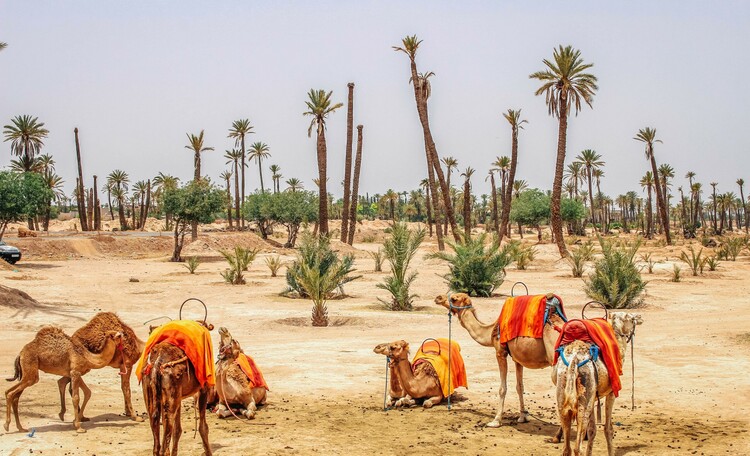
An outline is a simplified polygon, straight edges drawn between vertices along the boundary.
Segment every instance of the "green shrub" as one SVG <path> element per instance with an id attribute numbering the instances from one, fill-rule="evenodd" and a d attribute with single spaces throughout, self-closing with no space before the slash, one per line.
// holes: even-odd
<path id="1" fill-rule="evenodd" d="M 580 247 L 570 250 L 570 254 L 567 260 L 571 266 L 572 273 L 573 277 L 578 278 L 582 277 L 585 268 L 585 264 L 587 260 L 586 251 Z"/>
<path id="2" fill-rule="evenodd" d="M 229 252 L 225 251 L 220 251 L 221 255 L 229 262 L 229 268 L 224 271 L 221 274 L 227 283 L 236 285 L 245 283 L 244 272 L 248 270 L 249 265 L 254 261 L 258 251 L 255 249 L 248 249 L 238 246 L 236 246 L 233 251 Z"/>
<path id="3" fill-rule="evenodd" d="M 183 266 L 188 270 L 190 274 L 194 274 L 200 264 L 200 259 L 196 256 L 191 256 L 193 257 L 188 257 L 186 261 L 182 266 Z"/>
<path id="4" fill-rule="evenodd" d="M 673 265 L 673 270 L 672 275 L 670 279 L 670 281 L 675 282 L 680 282 L 681 280 L 681 268 L 676 264 Z"/>
<path id="5" fill-rule="evenodd" d="M 338 289 L 343 296 L 343 285 L 360 277 L 350 275 L 353 270 L 354 256 L 346 255 L 341 258 L 330 247 L 330 236 L 314 236 L 306 232 L 301 238 L 297 259 L 287 267 L 286 276 L 288 288 L 284 293 L 296 292 L 301 298 L 310 298 L 310 296 L 298 279 L 303 274 L 301 265 L 306 265 L 308 269 L 313 267 L 319 269 L 320 277 L 328 277 L 331 268 L 331 277 L 336 281 L 336 285 L 331 291 Z"/>
<path id="6" fill-rule="evenodd" d="M 585 281 L 585 292 L 591 299 L 599 301 L 609 308 L 621 309 L 635 307 L 642 302 L 641 295 L 646 285 L 634 260 L 635 255 L 643 240 L 638 240 L 626 248 L 615 248 L 612 242 L 599 238 L 603 257 L 594 263 L 594 269 Z"/>
<path id="7" fill-rule="evenodd" d="M 519 240 L 513 240 L 507 243 L 506 246 L 507 250 L 511 257 L 511 260 L 516 263 L 516 268 L 520 270 L 525 270 L 530 263 L 534 260 L 536 252 L 536 248 L 532 246 L 524 246 Z"/>
<path id="8" fill-rule="evenodd" d="M 382 272 L 382 265 L 385 259 L 385 255 L 381 247 L 375 252 L 367 252 L 371 256 L 375 263 L 374 268 L 374 272 Z"/>
<path id="9" fill-rule="evenodd" d="M 388 291 L 391 295 L 390 301 L 379 299 L 389 310 L 412 310 L 412 301 L 417 296 L 410 293 L 410 286 L 418 275 L 416 271 L 409 271 L 409 265 L 426 234 L 425 230 L 421 228 L 413 231 L 409 230 L 406 223 L 393 223 L 390 238 L 384 242 L 384 254 L 391 268 L 391 275 L 385 277 L 384 282 L 375 285 L 379 288 Z"/>
<path id="10" fill-rule="evenodd" d="M 697 276 L 699 272 L 702 273 L 705 264 L 704 262 L 705 260 L 702 255 L 703 249 L 702 247 L 696 254 L 694 247 L 692 245 L 688 247 L 688 251 L 689 252 L 682 251 L 680 255 L 680 259 L 688 265 L 692 272 L 693 276 Z"/>
<path id="11" fill-rule="evenodd" d="M 718 268 L 719 260 L 715 257 L 717 256 L 711 256 L 706 258 L 705 259 L 705 265 L 707 265 L 709 269 L 709 271 L 714 271 Z"/>
<path id="12" fill-rule="evenodd" d="M 283 263 L 279 255 L 272 257 L 266 257 L 265 262 L 271 273 L 271 277 L 277 277 L 277 273 L 283 265 Z"/>
<path id="13" fill-rule="evenodd" d="M 466 293 L 473 297 L 489 297 L 495 289 L 503 283 L 505 276 L 505 268 L 512 262 L 510 242 L 502 250 L 496 242 L 485 246 L 486 234 L 483 234 L 476 238 L 467 240 L 463 243 L 456 244 L 447 242 L 454 252 L 452 255 L 445 252 L 436 252 L 428 257 L 441 259 L 449 263 L 449 272 L 444 277 L 451 291 Z"/>
<path id="14" fill-rule="evenodd" d="M 724 239 L 718 253 L 721 259 L 735 261 L 745 244 L 744 238 L 739 237 L 734 238 L 728 238 Z"/>
<path id="15" fill-rule="evenodd" d="M 656 261 L 652 259 L 652 254 L 650 253 L 645 253 L 640 255 L 642 261 L 646 263 L 647 270 L 649 274 L 653 274 L 653 268 L 656 263 Z"/>

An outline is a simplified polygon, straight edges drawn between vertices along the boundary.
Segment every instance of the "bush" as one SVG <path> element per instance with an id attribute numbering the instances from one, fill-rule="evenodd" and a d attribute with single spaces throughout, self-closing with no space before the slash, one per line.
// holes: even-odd
<path id="1" fill-rule="evenodd" d="M 353 271 L 354 256 L 346 255 L 341 258 L 330 248 L 330 236 L 314 236 L 306 232 L 301 239 L 297 259 L 287 267 L 286 276 L 288 287 L 285 293 L 296 292 L 301 298 L 311 298 L 303 285 L 299 283 L 298 278 L 303 274 L 301 265 L 306 265 L 308 269 L 313 267 L 318 268 L 321 277 L 327 277 L 331 268 L 336 273 L 330 276 L 336 280 L 336 285 L 331 291 L 338 289 L 343 296 L 343 285 L 362 276 L 350 276 Z"/>
<path id="2" fill-rule="evenodd" d="M 519 240 L 512 240 L 506 245 L 508 253 L 510 254 L 511 260 L 515 261 L 517 270 L 525 270 L 530 263 L 535 259 L 536 249 L 532 246 L 524 246 Z"/>
<path id="3" fill-rule="evenodd" d="M 593 271 L 585 281 L 585 293 L 592 299 L 599 301 L 609 308 L 619 309 L 635 307 L 642 302 L 641 295 L 646 285 L 634 260 L 635 255 L 642 242 L 640 239 L 635 242 L 627 248 L 615 248 L 611 242 L 598 238 L 601 246 L 603 257 L 595 262 Z"/>
<path id="4" fill-rule="evenodd" d="M 692 272 L 693 276 L 697 276 L 699 272 L 702 274 L 705 265 L 704 261 L 706 260 L 702 256 L 703 248 L 700 249 L 696 255 L 694 247 L 692 245 L 687 248 L 690 254 L 689 256 L 687 252 L 683 251 L 680 255 L 680 259 L 688 265 Z"/>
<path id="5" fill-rule="evenodd" d="M 642 261 L 646 263 L 646 266 L 649 274 L 653 274 L 653 268 L 656 263 L 656 261 L 652 259 L 652 254 L 650 253 L 646 253 L 640 255 Z"/>
<path id="6" fill-rule="evenodd" d="M 676 264 L 674 264 L 673 267 L 672 278 L 671 276 L 670 281 L 675 282 L 680 282 L 681 280 L 681 268 Z"/>
<path id="7" fill-rule="evenodd" d="M 271 277 L 277 277 L 277 273 L 283 265 L 283 263 L 278 255 L 273 257 L 266 257 L 265 262 L 271 273 Z"/>
<path id="8" fill-rule="evenodd" d="M 385 259 L 385 256 L 383 251 L 382 248 L 377 248 L 379 249 L 375 252 L 368 252 L 369 254 L 373 259 L 375 263 L 374 270 L 376 272 L 381 272 L 382 270 L 382 265 Z"/>
<path id="9" fill-rule="evenodd" d="M 467 240 L 461 244 L 448 243 L 454 252 L 453 256 L 445 252 L 436 252 L 428 257 L 441 259 L 449 263 L 449 273 L 443 276 L 451 291 L 466 293 L 473 297 L 490 297 L 493 291 L 503 283 L 505 276 L 505 268 L 513 261 L 510 253 L 511 243 L 506 244 L 502 250 L 496 242 L 485 246 L 486 234 L 483 234 L 476 238 Z"/>
<path id="10" fill-rule="evenodd" d="M 348 255 L 340 259 L 337 254 L 330 249 L 330 236 L 313 236 L 309 234 L 305 234 L 302 239 L 297 259 L 287 270 L 287 281 L 300 295 L 309 298 L 313 301 L 312 326 L 328 326 L 328 316 L 326 302 L 337 288 L 343 294 L 341 287 L 346 283 L 357 278 L 349 275 L 352 271 L 353 257 Z"/>
<path id="11" fill-rule="evenodd" d="M 409 230 L 406 223 L 394 223 L 390 238 L 384 242 L 384 254 L 390 266 L 391 274 L 385 278 L 383 283 L 378 283 L 376 286 L 387 291 L 391 294 L 391 301 L 386 301 L 379 298 L 389 310 L 412 310 L 412 301 L 417 296 L 410 293 L 410 286 L 418 275 L 416 271 L 409 272 L 409 265 L 426 234 L 425 230 L 421 228 L 413 231 Z"/>
<path id="12" fill-rule="evenodd" d="M 192 257 L 187 258 L 186 262 L 181 266 L 184 266 L 188 270 L 190 274 L 194 274 L 198 267 L 200 263 L 200 259 L 196 256 L 192 256 Z"/>
<path id="13" fill-rule="evenodd" d="M 254 261 L 258 251 L 254 249 L 246 249 L 237 245 L 232 252 L 220 251 L 221 255 L 229 262 L 229 268 L 221 273 L 226 282 L 234 285 L 243 284 L 245 283 L 244 272 L 248 270 L 249 265 Z"/>
<path id="14" fill-rule="evenodd" d="M 744 238 L 737 237 L 733 238 L 724 239 L 718 253 L 720 259 L 735 261 L 745 244 Z"/>
<path id="15" fill-rule="evenodd" d="M 584 270 L 586 261 L 588 260 L 586 250 L 581 246 L 571 250 L 568 258 L 567 259 L 571 267 L 572 274 L 574 278 L 578 278 L 582 277 Z"/>
<path id="16" fill-rule="evenodd" d="M 719 261 L 716 257 L 717 256 L 712 256 L 705 258 L 705 265 L 707 265 L 709 269 L 709 271 L 716 271 L 717 267 L 718 267 Z"/>

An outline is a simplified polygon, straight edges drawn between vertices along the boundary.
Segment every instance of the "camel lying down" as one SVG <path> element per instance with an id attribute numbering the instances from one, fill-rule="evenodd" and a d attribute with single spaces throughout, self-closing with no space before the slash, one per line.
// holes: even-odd
<path id="1" fill-rule="evenodd" d="M 265 403 L 268 389 L 260 371 L 256 368 L 256 378 L 252 378 L 243 370 L 242 365 L 252 370 L 248 362 L 252 360 L 245 355 L 239 344 L 225 327 L 219 327 L 220 345 L 217 364 L 216 398 L 218 402 L 217 413 L 220 417 L 225 418 L 233 415 L 233 411 L 229 407 L 236 405 L 240 405 L 240 413 L 248 419 L 254 419 L 258 406 Z"/>

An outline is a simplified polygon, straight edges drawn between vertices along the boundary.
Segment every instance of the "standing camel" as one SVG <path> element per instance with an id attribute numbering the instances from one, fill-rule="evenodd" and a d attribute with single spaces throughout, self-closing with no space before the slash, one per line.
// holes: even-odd
<path id="1" fill-rule="evenodd" d="M 558 336 L 555 326 L 560 326 L 565 322 L 555 311 L 550 311 L 548 320 L 544 322 L 542 338 L 518 337 L 509 341 L 505 344 L 501 344 L 498 335 L 498 325 L 496 320 L 486 324 L 480 321 L 477 317 L 469 296 L 464 293 L 456 293 L 447 297 L 443 295 L 435 297 L 435 303 L 444 307 L 459 319 L 460 323 L 469 333 L 476 342 L 483 346 L 494 347 L 500 372 L 501 382 L 499 392 L 499 408 L 494 419 L 485 426 L 494 428 L 501 427 L 502 418 L 507 387 L 507 376 L 508 368 L 507 357 L 510 355 L 516 366 L 516 388 L 520 403 L 520 415 L 518 419 L 518 423 L 528 422 L 528 413 L 524 406 L 523 368 L 538 369 L 549 367 L 554 363 L 554 349 Z M 554 295 L 550 294 L 547 297 L 547 305 L 553 310 L 559 302 Z"/>
<path id="2" fill-rule="evenodd" d="M 23 347 L 15 362 L 15 376 L 6 380 L 10 381 L 19 380 L 17 384 L 6 391 L 6 414 L 5 431 L 9 430 L 12 409 L 18 430 L 26 431 L 20 423 L 18 408 L 19 399 L 24 390 L 39 381 L 39 370 L 72 380 L 72 398 L 75 415 L 74 424 L 76 431 L 80 433 L 87 432 L 80 426 L 83 419 L 83 411 L 92 393 L 81 377 L 93 369 L 98 369 L 108 365 L 116 354 L 123 338 L 123 333 L 116 331 L 107 331 L 96 354 L 89 351 L 80 343 L 64 333 L 59 327 L 46 326 L 38 331 L 34 339 Z M 58 383 L 63 399 L 65 385 L 60 378 Z M 79 392 L 81 388 L 84 394 L 83 403 L 79 405 Z"/>
<path id="3" fill-rule="evenodd" d="M 133 367 L 140 357 L 144 347 L 145 343 L 136 336 L 132 328 L 124 323 L 116 314 L 109 312 L 102 312 L 94 316 L 91 320 L 72 335 L 72 339 L 83 346 L 92 353 L 100 353 L 102 342 L 108 331 L 117 331 L 123 334 L 120 350 L 116 352 L 107 365 L 118 369 L 121 381 L 121 388 L 124 400 L 124 415 L 129 417 L 133 420 L 139 422 L 143 421 L 142 417 L 137 416 L 132 405 L 130 383 L 130 379 Z M 61 406 L 60 419 L 62 420 L 66 411 L 64 389 L 70 381 L 70 377 L 63 377 L 58 383 L 60 390 Z M 82 406 L 81 411 L 82 416 L 84 411 Z"/>
<path id="4" fill-rule="evenodd" d="M 231 416 L 232 412 L 230 408 L 232 404 L 242 404 L 242 415 L 252 420 L 256 415 L 257 405 L 261 405 L 266 402 L 268 388 L 259 369 L 254 366 L 254 361 L 245 355 L 237 341 L 233 339 L 227 328 L 221 326 L 219 330 L 220 336 L 220 346 L 217 364 L 217 373 L 216 392 L 219 401 L 218 414 L 223 418 Z"/>
<path id="5" fill-rule="evenodd" d="M 199 424 L 198 429 L 202 440 L 205 456 L 212 456 L 208 436 L 208 426 L 206 420 L 206 407 L 210 388 L 214 385 L 213 356 L 209 331 L 214 326 L 199 322 L 184 320 L 176 320 L 157 328 L 150 335 L 136 369 L 136 374 L 141 382 L 153 437 L 153 456 L 177 455 L 179 440 L 182 434 L 181 419 L 181 400 L 198 395 L 197 404 L 199 415 Z M 160 426 L 163 416 L 164 426 L 162 440 L 160 441 Z"/>

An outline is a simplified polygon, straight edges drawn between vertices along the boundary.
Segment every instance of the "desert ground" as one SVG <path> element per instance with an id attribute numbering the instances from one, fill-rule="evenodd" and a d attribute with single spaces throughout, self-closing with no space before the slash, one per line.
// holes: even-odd
<path id="1" fill-rule="evenodd" d="M 454 318 L 452 336 L 461 345 L 470 387 L 458 390 L 450 412 L 444 404 L 428 409 L 383 410 L 385 359 L 371 351 L 376 344 L 401 339 L 411 342 L 413 351 L 425 338 L 448 336 L 448 319 L 443 309 L 432 304 L 435 296 L 447 291 L 441 275 L 448 271 L 444 263 L 424 256 L 437 248 L 433 239 L 424 243 L 414 263 L 420 274 L 415 283 L 416 311 L 403 313 L 385 311 L 376 299 L 386 293 L 375 286 L 387 273 L 373 273 L 373 261 L 365 252 L 378 249 L 384 224 L 369 224 L 367 236 L 360 232 L 353 248 L 336 243 L 335 247 L 355 255 L 359 278 L 344 288 L 349 297 L 327 303 L 333 325 L 316 329 L 309 325 L 311 302 L 279 296 L 285 285 L 283 273 L 272 279 L 263 257 L 278 254 L 291 261 L 294 251 L 268 245 L 253 234 L 206 232 L 184 254 L 201 256 L 202 263 L 193 276 L 182 265 L 168 262 L 172 239 L 168 233 L 84 234 L 65 231 L 34 239 L 16 239 L 12 232 L 5 240 L 22 248 L 26 257 L 17 265 L 0 267 L 0 284 L 27 292 L 38 304 L 0 303 L 0 318 L 6 322 L 0 352 L 0 373 L 10 378 L 16 355 L 42 325 L 55 323 L 71 334 L 98 311 L 114 311 L 145 340 L 148 320 L 164 316 L 176 318 L 180 304 L 189 297 L 201 298 L 208 306 L 208 320 L 217 326 L 226 326 L 261 367 L 270 386 L 269 401 L 252 422 L 208 416 L 211 444 L 216 455 L 253 454 L 507 454 L 546 455 L 561 454 L 562 446 L 545 442 L 557 429 L 551 370 L 525 370 L 525 398 L 532 420 L 517 425 L 518 406 L 512 365 L 502 428 L 483 428 L 496 412 L 499 376 L 493 349 L 478 346 Z M 661 261 L 649 279 L 643 307 L 637 310 L 645 319 L 635 335 L 635 411 L 630 410 L 631 382 L 630 349 L 626 356 L 623 389 L 614 407 L 616 455 L 696 454 L 750 454 L 750 356 L 750 257 L 743 255 L 734 262 L 721 262 L 718 271 L 694 278 L 683 268 L 684 280 L 676 284 L 668 280 L 683 244 L 659 248 L 654 240 L 643 247 Z M 20 398 L 22 424 L 35 431 L 33 437 L 15 430 L 0 435 L 1 455 L 145 455 L 151 452 L 152 436 L 147 423 L 135 423 L 122 415 L 123 403 L 116 369 L 106 368 L 88 373 L 85 379 L 93 391 L 85 434 L 74 433 L 70 403 L 65 422 L 59 422 L 56 377 L 46 374 Z M 533 293 L 555 292 L 562 297 L 569 317 L 578 317 L 586 301 L 581 279 L 572 278 L 568 264 L 559 260 L 554 245 L 541 244 L 538 257 L 525 272 L 511 267 L 495 298 L 474 299 L 481 320 L 495 320 L 514 282 L 523 281 Z M 249 271 L 247 285 L 227 286 L 219 274 L 226 266 L 217 250 L 237 244 L 263 248 Z M 201 454 L 200 438 L 193 438 L 193 402 L 183 402 L 182 454 Z M 143 395 L 133 376 L 134 405 L 138 413 L 144 413 Z M 203 309 L 187 305 L 184 317 L 201 318 Z M 602 433 L 596 439 L 595 454 L 605 454 L 606 446 Z"/>

